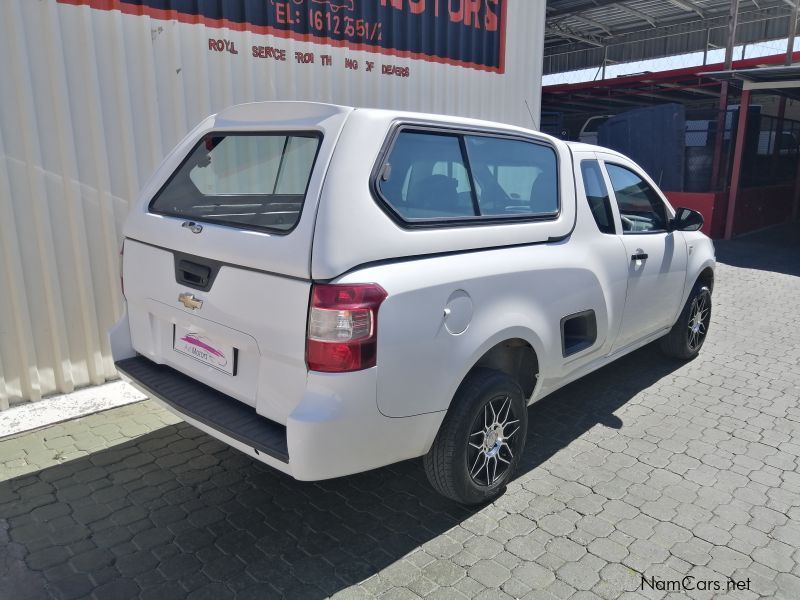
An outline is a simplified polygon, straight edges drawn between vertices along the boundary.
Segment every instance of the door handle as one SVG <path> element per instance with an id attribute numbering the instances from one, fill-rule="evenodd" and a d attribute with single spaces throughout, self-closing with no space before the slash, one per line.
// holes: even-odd
<path id="1" fill-rule="evenodd" d="M 177 266 L 177 272 L 180 277 L 179 283 L 183 282 L 188 284 L 203 287 L 207 287 L 211 273 L 211 268 L 207 266 L 198 264 L 187 260 L 180 260 Z"/>
<path id="2" fill-rule="evenodd" d="M 638 253 L 632 255 L 631 258 L 632 261 L 645 260 L 649 257 L 647 253 Z"/>

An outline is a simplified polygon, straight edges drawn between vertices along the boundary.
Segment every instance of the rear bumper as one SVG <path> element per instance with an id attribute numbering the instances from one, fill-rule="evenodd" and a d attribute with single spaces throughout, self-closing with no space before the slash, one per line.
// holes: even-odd
<path id="1" fill-rule="evenodd" d="M 258 415 L 254 409 L 167 366 L 157 364 L 141 356 L 137 356 L 115 362 L 120 374 L 150 396 L 160 400 L 177 413 L 215 431 L 251 448 L 258 454 L 263 453 L 283 463 L 289 462 L 285 427 Z"/>
<path id="2" fill-rule="evenodd" d="M 122 377 L 194 426 L 265 463 L 300 480 L 320 480 L 361 472 L 425 454 L 429 449 L 444 416 L 442 412 L 399 418 L 387 418 L 378 411 L 376 400 L 376 369 L 341 374 L 309 373 L 304 397 L 289 416 L 286 426 L 262 417 L 254 409 L 167 366 L 157 364 L 140 355 L 117 361 L 116 365 Z"/>

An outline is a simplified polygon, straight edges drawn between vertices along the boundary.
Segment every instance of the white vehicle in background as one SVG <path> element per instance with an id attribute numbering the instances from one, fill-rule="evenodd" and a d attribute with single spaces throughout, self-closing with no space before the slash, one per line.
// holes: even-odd
<path id="1" fill-rule="evenodd" d="M 203 431 L 302 481 L 349 475 L 422 455 L 430 481 L 442 494 L 464 503 L 481 503 L 499 495 L 512 476 L 525 446 L 529 403 L 657 338 L 669 355 L 689 360 L 698 353 L 708 331 L 715 260 L 712 242 L 699 231 L 703 217 L 687 209 L 674 210 L 644 171 L 624 156 L 602 148 L 564 142 L 526 129 L 468 119 L 297 102 L 236 105 L 206 119 L 167 157 L 143 190 L 124 227 L 123 283 L 127 311 L 110 335 L 114 356 L 121 375 Z"/>
<path id="2" fill-rule="evenodd" d="M 598 145 L 599 135 L 599 127 L 614 115 L 596 115 L 588 118 L 584 123 L 579 133 L 578 140 L 583 143 L 594 145 Z"/>

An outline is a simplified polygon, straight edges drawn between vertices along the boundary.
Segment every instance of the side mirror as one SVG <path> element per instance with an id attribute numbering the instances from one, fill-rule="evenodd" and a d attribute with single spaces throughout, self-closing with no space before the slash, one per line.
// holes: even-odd
<path id="1" fill-rule="evenodd" d="M 671 231 L 696 231 L 700 230 L 704 223 L 704 220 L 702 214 L 694 210 L 686 208 L 677 208 L 675 217 L 671 220 Z"/>

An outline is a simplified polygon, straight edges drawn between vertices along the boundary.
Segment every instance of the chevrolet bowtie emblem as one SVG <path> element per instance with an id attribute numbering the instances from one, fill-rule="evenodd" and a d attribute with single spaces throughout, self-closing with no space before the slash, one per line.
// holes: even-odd
<path id="1" fill-rule="evenodd" d="M 178 297 L 179 302 L 181 302 L 186 308 L 194 310 L 195 309 L 199 309 L 203 306 L 203 301 L 195 298 L 194 294 L 188 293 L 181 293 Z"/>

